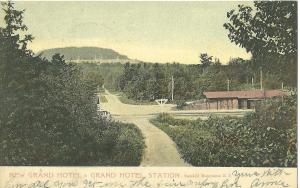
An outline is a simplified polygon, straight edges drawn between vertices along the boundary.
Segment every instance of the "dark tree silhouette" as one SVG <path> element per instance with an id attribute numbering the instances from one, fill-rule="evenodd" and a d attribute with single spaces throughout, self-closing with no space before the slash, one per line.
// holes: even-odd
<path id="1" fill-rule="evenodd" d="M 255 10 L 248 6 L 240 5 L 238 6 L 238 10 L 232 10 L 226 14 L 230 22 L 224 24 L 224 26 L 229 32 L 228 36 L 231 41 L 244 48 L 255 57 L 267 55 L 289 55 L 297 53 L 297 1 L 255 1 L 254 4 Z"/>
<path id="2" fill-rule="evenodd" d="M 201 65 L 205 68 L 213 64 L 212 59 L 213 57 L 208 55 L 207 53 L 201 53 L 200 56 L 199 55 Z"/>

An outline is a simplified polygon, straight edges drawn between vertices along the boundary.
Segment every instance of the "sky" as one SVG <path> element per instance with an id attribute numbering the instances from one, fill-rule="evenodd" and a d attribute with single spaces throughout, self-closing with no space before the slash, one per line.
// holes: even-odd
<path id="1" fill-rule="evenodd" d="M 24 21 L 29 28 L 28 33 L 31 33 L 36 39 L 28 46 L 35 52 L 45 49 L 57 47 L 82 46 L 92 46 L 106 48 L 110 48 L 133 59 L 138 59 L 144 61 L 165 63 L 166 62 L 176 62 L 188 64 L 192 64 L 199 63 L 199 53 L 207 53 L 215 58 L 219 58 L 223 64 L 227 63 L 230 58 L 241 57 L 248 60 L 251 56 L 245 50 L 230 42 L 227 36 L 228 32 L 222 25 L 228 21 L 226 13 L 232 9 L 237 9 L 237 5 L 241 3 L 236 1 L 219 2 L 215 1 L 181 2 L 109 2 L 105 1 L 99 2 L 92 1 L 84 2 L 62 2 L 31 1 L 27 2 L 15 2 L 16 9 L 26 9 Z M 244 4 L 253 4 L 250 2 L 241 2 Z"/>

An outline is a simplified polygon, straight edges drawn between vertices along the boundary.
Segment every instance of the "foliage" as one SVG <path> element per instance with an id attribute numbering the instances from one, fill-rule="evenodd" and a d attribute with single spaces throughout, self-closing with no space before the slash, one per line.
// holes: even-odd
<path id="1" fill-rule="evenodd" d="M 231 41 L 243 47 L 254 56 L 260 56 L 260 54 L 266 55 L 270 54 L 275 55 L 297 54 L 297 2 L 291 1 L 279 1 L 275 2 L 271 1 L 254 1 L 255 12 L 250 6 L 238 5 L 238 11 L 232 10 L 226 14 L 230 21 L 230 23 L 225 23 L 224 26 L 229 32 L 228 36 Z"/>
<path id="2" fill-rule="evenodd" d="M 27 27 L 22 23 L 23 11 L 14 10 L 12 2 L 3 3 L 3 8 L 6 13 L 5 20 L 7 25 L 0 29 L 0 114 L 0 165 L 138 165 L 142 155 L 143 139 L 139 131 L 131 125 L 109 122 L 97 118 L 97 110 L 95 100 L 96 87 L 82 77 L 82 71 L 75 65 L 66 63 L 62 56 L 55 54 L 50 62 L 35 55 L 25 47 L 33 38 L 29 35 L 23 35 L 22 31 L 26 31 Z"/>
<path id="3" fill-rule="evenodd" d="M 103 63 L 99 64 L 91 63 L 81 63 L 77 64 L 77 66 L 81 67 L 84 76 L 90 73 L 91 72 L 96 72 L 97 75 L 103 79 L 103 84 L 105 87 L 106 88 L 110 90 L 114 90 L 117 88 L 118 82 L 119 77 L 122 75 L 123 71 L 123 65 L 120 63 Z"/>
<path id="4" fill-rule="evenodd" d="M 131 124 L 125 124 L 114 122 L 108 123 L 106 129 L 102 132 L 103 133 L 95 138 L 99 140 L 100 145 L 91 145 L 91 154 L 97 152 L 95 156 L 97 160 L 95 161 L 89 161 L 88 165 L 107 166 L 107 165 L 112 166 L 137 166 L 139 165 L 143 155 L 143 151 L 145 146 L 142 135 L 139 129 L 135 125 Z M 86 163 L 81 165 L 87 165 Z"/>
<path id="5" fill-rule="evenodd" d="M 146 100 L 153 101 L 157 99 L 169 97 L 168 90 L 168 82 L 167 75 L 165 71 L 163 66 L 158 64 L 151 65 L 146 63 L 132 64 L 126 63 L 124 66 L 124 71 L 119 80 L 118 89 L 126 93 L 128 97 L 139 101 Z"/>
<path id="6" fill-rule="evenodd" d="M 253 65 L 256 67 L 256 72 L 261 66 L 265 73 L 276 75 L 280 81 L 293 86 L 296 87 L 297 83 L 297 23 L 297 2 L 291 1 L 254 1 L 254 8 L 249 6 L 241 5 L 238 6 L 238 10 L 232 10 L 226 14 L 230 22 L 224 24 L 224 26 L 229 32 L 228 36 L 231 41 L 245 49 L 252 54 Z"/>
<path id="7" fill-rule="evenodd" d="M 182 110 L 186 105 L 187 107 L 187 103 L 184 101 L 180 100 L 176 102 L 176 106 L 177 104 L 176 108 L 180 110 Z"/>
<path id="8" fill-rule="evenodd" d="M 131 124 L 127 124 L 127 126 L 119 123 L 120 127 L 119 134 L 116 138 L 117 138 L 117 144 L 113 147 L 111 148 L 113 152 L 111 153 L 113 153 L 110 157 L 114 156 L 113 157 L 113 165 L 124 166 L 138 166 L 140 163 L 142 159 L 143 153 L 145 146 L 142 134 L 138 128 L 135 125 Z M 112 140 L 111 136 L 109 139 Z"/>
<path id="9" fill-rule="evenodd" d="M 117 94 L 119 98 L 120 101 L 125 104 L 140 105 L 156 105 L 158 104 L 154 101 L 142 100 L 136 100 L 129 98 L 128 97 L 125 93 L 121 92 L 117 92 Z"/>
<path id="10" fill-rule="evenodd" d="M 201 53 L 199 57 L 200 58 L 200 62 L 203 68 L 205 68 L 213 64 L 212 60 L 212 56 L 210 56 L 206 53 Z"/>
<path id="11" fill-rule="evenodd" d="M 167 133 L 175 142 L 184 159 L 189 163 L 195 166 L 225 166 L 274 167 L 295 167 L 297 164 L 297 146 L 296 133 L 297 125 L 296 121 L 297 112 L 296 96 L 292 96 L 282 99 L 276 99 L 264 102 L 256 113 L 247 114 L 244 118 L 222 117 L 216 117 L 212 116 L 207 120 L 178 120 L 173 118 L 169 115 L 163 114 L 152 120 L 153 123 Z"/>
<path id="12" fill-rule="evenodd" d="M 99 72 L 95 71 L 91 71 L 87 72 L 85 75 L 84 73 L 84 78 L 86 82 L 89 82 L 89 84 L 94 86 L 95 87 L 99 88 L 103 86 L 104 82 L 104 80 L 102 76 Z"/>
<path id="13" fill-rule="evenodd" d="M 117 84 L 115 84 L 115 90 L 123 92 L 126 94 L 127 98 L 142 102 L 145 101 L 153 101 L 156 99 L 164 98 L 171 99 L 171 78 L 173 75 L 174 81 L 174 101 L 183 101 L 199 99 L 203 97 L 202 93 L 205 91 L 214 91 L 227 90 L 227 79 L 230 79 L 230 90 L 252 89 L 251 82 L 251 78 L 254 78 L 254 83 L 259 83 L 259 72 L 252 71 L 251 66 L 251 61 L 247 61 L 239 58 L 240 59 L 232 59 L 230 64 L 226 65 L 215 63 L 203 69 L 203 67 L 196 65 L 184 65 L 176 63 L 168 64 L 153 64 L 147 63 L 129 64 L 131 63 L 124 64 L 124 68 L 122 73 L 116 76 Z M 273 87 L 281 87 L 280 83 L 276 85 L 270 85 Z M 117 69 L 113 64 L 110 71 Z"/>

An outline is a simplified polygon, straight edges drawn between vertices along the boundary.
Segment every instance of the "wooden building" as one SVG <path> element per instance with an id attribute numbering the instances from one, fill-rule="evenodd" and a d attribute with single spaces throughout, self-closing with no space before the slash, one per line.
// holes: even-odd
<path id="1" fill-rule="evenodd" d="M 255 101 L 273 97 L 283 96 L 287 94 L 286 93 L 280 90 L 251 90 L 247 91 L 224 91 L 206 92 L 202 93 L 206 96 L 206 102 L 201 104 L 198 106 L 202 109 L 251 109 L 255 108 Z"/>

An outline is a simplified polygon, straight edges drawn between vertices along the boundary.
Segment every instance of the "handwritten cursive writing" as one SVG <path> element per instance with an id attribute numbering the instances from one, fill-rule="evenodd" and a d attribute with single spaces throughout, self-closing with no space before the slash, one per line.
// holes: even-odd
<path id="1" fill-rule="evenodd" d="M 270 168 L 263 171 L 247 171 L 244 169 L 239 169 L 233 170 L 231 174 L 220 176 L 207 176 L 193 175 L 192 178 L 184 176 L 185 178 L 179 179 L 177 175 L 172 178 L 163 178 L 158 176 L 156 177 L 152 176 L 150 177 L 146 175 L 142 177 L 142 173 L 128 179 L 109 178 L 109 176 L 105 177 L 97 178 L 96 177 L 83 179 L 79 178 L 63 178 L 59 179 L 55 178 L 36 178 L 29 177 L 28 179 L 22 176 L 12 176 L 6 181 L 4 188 L 170 188 L 168 187 L 177 188 L 192 188 L 196 187 L 201 188 L 240 188 L 247 187 L 254 188 L 283 187 L 281 188 L 291 187 L 289 183 L 286 181 L 286 177 L 290 175 L 285 169 Z M 82 177 L 88 177 L 85 173 Z M 247 182 L 247 185 L 242 183 Z"/>

